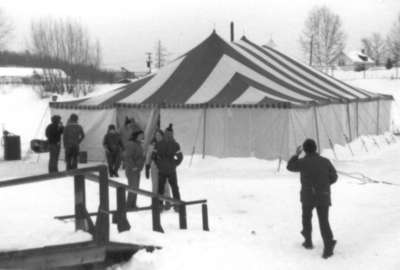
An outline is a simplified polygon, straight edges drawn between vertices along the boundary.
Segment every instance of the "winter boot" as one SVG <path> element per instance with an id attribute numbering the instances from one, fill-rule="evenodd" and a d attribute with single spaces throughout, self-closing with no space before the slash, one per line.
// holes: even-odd
<path id="1" fill-rule="evenodd" d="M 331 241 L 327 244 L 325 245 L 324 250 L 322 256 L 322 258 L 326 259 L 330 257 L 334 254 L 334 249 L 337 242 L 336 240 L 333 240 Z"/>
<path id="2" fill-rule="evenodd" d="M 307 249 L 313 249 L 313 247 L 314 247 L 312 242 L 311 239 L 306 239 L 308 240 L 305 240 L 302 244 L 303 247 Z"/>

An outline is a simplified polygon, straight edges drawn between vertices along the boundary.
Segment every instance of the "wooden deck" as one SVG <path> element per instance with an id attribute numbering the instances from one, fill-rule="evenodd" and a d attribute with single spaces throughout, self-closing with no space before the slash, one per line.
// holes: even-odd
<path id="1" fill-rule="evenodd" d="M 104 269 L 108 266 L 127 261 L 138 251 L 142 249 L 151 252 L 159 247 L 112 242 L 102 245 L 97 244 L 92 241 L 88 242 L 84 242 L 38 248 L 7 252 L 0 252 L 0 265 L 1 269 Z"/>

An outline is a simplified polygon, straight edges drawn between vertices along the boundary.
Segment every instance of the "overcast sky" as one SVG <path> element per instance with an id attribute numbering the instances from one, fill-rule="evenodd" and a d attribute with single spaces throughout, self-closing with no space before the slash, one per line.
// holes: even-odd
<path id="1" fill-rule="evenodd" d="M 9 49 L 21 50 L 25 48 L 29 37 L 30 20 L 48 16 L 76 18 L 88 27 L 92 37 L 100 39 L 103 52 L 103 66 L 111 68 L 118 68 L 122 66 L 136 70 L 145 70 L 145 52 L 154 51 L 156 41 L 160 39 L 171 54 L 171 59 L 185 52 L 205 39 L 215 27 L 218 34 L 229 41 L 229 21 L 235 21 L 236 39 L 245 33 L 248 38 L 260 44 L 266 44 L 271 36 L 276 43 L 278 49 L 292 56 L 299 58 L 301 54 L 298 40 L 308 13 L 315 5 L 326 5 L 341 17 L 347 37 L 346 50 L 360 49 L 360 38 L 375 32 L 386 35 L 400 11 L 400 0 L 231 0 L 227 1 L 215 0 L 145 0 L 141 1 L 133 0 L 110 0 L 106 1 L 72 0 L 65 1 L 53 0 L 0 0 L 0 6 L 11 19 L 15 28 L 13 40 L 9 45 Z"/>

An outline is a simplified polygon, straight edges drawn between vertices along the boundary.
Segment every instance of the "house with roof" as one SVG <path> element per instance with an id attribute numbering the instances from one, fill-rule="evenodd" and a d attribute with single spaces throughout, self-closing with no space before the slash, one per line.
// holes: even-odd
<path id="1" fill-rule="evenodd" d="M 366 70 L 375 65 L 375 60 L 370 57 L 366 54 L 364 49 L 360 50 L 362 51 L 349 51 L 345 52 L 345 51 L 341 52 L 335 60 L 334 59 L 333 65 L 338 66 L 342 69 L 344 70 L 348 70 L 361 71 Z"/>

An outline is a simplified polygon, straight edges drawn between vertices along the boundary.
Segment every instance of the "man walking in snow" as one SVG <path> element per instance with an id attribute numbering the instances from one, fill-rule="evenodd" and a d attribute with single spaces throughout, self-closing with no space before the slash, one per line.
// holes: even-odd
<path id="1" fill-rule="evenodd" d="M 79 146 L 85 136 L 82 126 L 78 124 L 78 116 L 75 114 L 71 114 L 71 115 L 64 130 L 63 140 L 64 144 L 65 152 L 66 170 L 76 169 L 77 167 L 79 151 Z"/>
<path id="2" fill-rule="evenodd" d="M 119 177 L 118 172 L 120 166 L 121 158 L 121 154 L 123 146 L 120 134 L 116 131 L 115 125 L 109 125 L 108 130 L 106 134 L 103 139 L 103 146 L 105 150 L 108 164 L 109 173 L 110 177 Z"/>
<path id="3" fill-rule="evenodd" d="M 51 124 L 48 125 L 45 132 L 49 146 L 49 162 L 48 167 L 49 173 L 59 172 L 58 171 L 58 162 L 60 151 L 60 146 L 61 136 L 63 132 L 64 128 L 61 121 L 61 117 L 58 115 L 53 115 L 51 118 Z"/>
<path id="4" fill-rule="evenodd" d="M 313 249 L 312 236 L 312 211 L 314 207 L 316 208 L 319 222 L 320 230 L 324 244 L 324 249 L 322 257 L 326 259 L 333 255 L 333 252 L 336 242 L 333 238 L 333 234 L 330 227 L 329 220 L 329 208 L 331 204 L 330 189 L 330 185 L 336 182 L 337 178 L 336 170 L 329 160 L 319 155 L 316 151 L 317 147 L 315 141 L 311 139 L 307 139 L 303 144 L 303 147 L 299 146 L 294 156 L 288 161 L 287 170 L 294 172 L 300 172 L 301 184 L 302 221 L 303 228 L 301 232 L 305 239 L 303 246 L 308 249 Z M 303 158 L 299 158 L 303 148 L 305 155 Z"/>

